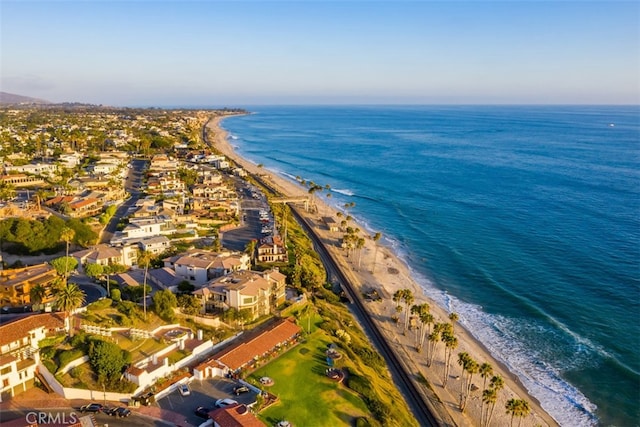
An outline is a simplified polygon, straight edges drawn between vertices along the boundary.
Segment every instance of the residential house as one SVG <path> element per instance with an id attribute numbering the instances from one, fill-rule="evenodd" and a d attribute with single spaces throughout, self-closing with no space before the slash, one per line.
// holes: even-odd
<path id="1" fill-rule="evenodd" d="M 247 254 L 236 252 L 225 252 L 219 253 L 196 250 L 167 258 L 163 260 L 165 266 L 174 270 L 177 276 L 189 281 L 195 285 L 202 285 L 214 278 L 222 276 L 231 272 L 248 269 L 250 264 L 250 260 Z"/>
<path id="2" fill-rule="evenodd" d="M 64 330 L 66 321 L 59 313 L 47 313 L 43 314 L 35 314 L 4 324 L 0 326 L 0 402 L 6 401 L 34 386 L 34 380 L 37 375 L 37 367 L 40 362 L 39 342 L 49 334 Z"/>
<path id="3" fill-rule="evenodd" d="M 0 270 L 0 305 L 5 306 L 18 307 L 31 305 L 32 303 L 30 295 L 31 289 L 37 286 L 44 286 L 46 293 L 41 303 L 48 307 L 54 300 L 51 289 L 57 278 L 57 272 L 51 265 L 42 263 L 37 265 L 14 269 Z"/>
<path id="4" fill-rule="evenodd" d="M 290 319 L 277 319 L 269 326 L 261 330 L 246 332 L 237 339 L 235 343 L 214 355 L 194 368 L 194 378 L 200 380 L 237 372 L 252 366 L 262 358 L 266 357 L 295 342 L 303 330 Z"/>
<path id="5" fill-rule="evenodd" d="M 23 174 L 13 174 L 9 175 L 4 175 L 0 176 L 0 182 L 12 185 L 17 188 L 30 187 L 38 187 L 44 185 L 45 181 L 41 178 L 34 176 L 27 175 Z"/>
<path id="6" fill-rule="evenodd" d="M 78 260 L 78 269 L 81 271 L 86 264 L 98 264 L 102 266 L 116 264 L 128 265 L 124 256 L 123 258 L 123 249 L 121 248 L 113 247 L 106 244 L 100 244 L 91 248 L 75 252 L 69 255 Z"/>
<path id="7" fill-rule="evenodd" d="M 256 248 L 257 250 L 257 259 L 259 263 L 284 263 L 288 262 L 288 252 L 281 237 L 277 235 L 278 236 L 269 236 L 262 238 Z"/>
<path id="8" fill-rule="evenodd" d="M 96 215 L 100 213 L 102 209 L 102 205 L 98 199 L 94 198 L 82 198 L 68 204 L 69 209 L 68 212 L 70 217 L 77 218 L 82 218 Z"/>
<path id="9" fill-rule="evenodd" d="M 261 272 L 251 271 L 236 271 L 210 282 L 206 286 L 194 291 L 193 295 L 199 299 L 205 312 L 225 311 L 231 308 L 238 310 L 249 310 L 253 318 L 268 314 L 284 302 L 286 298 L 285 291 L 285 285 L 286 276 L 275 269 Z"/>

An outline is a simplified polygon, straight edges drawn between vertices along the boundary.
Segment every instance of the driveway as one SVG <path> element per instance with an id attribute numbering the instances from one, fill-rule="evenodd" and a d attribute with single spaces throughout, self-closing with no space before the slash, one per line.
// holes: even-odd
<path id="1" fill-rule="evenodd" d="M 190 383 L 191 393 L 189 396 L 182 396 L 177 389 L 168 395 L 158 400 L 155 404 L 161 408 L 173 411 L 182 414 L 189 423 L 194 425 L 198 425 L 205 421 L 194 414 L 195 409 L 200 406 L 215 409 L 214 402 L 218 399 L 225 398 L 229 398 L 237 401 L 241 404 L 249 405 L 255 403 L 257 394 L 252 391 L 236 396 L 233 392 L 233 388 L 240 384 L 230 379 L 218 378 L 199 381 L 195 380 Z"/>

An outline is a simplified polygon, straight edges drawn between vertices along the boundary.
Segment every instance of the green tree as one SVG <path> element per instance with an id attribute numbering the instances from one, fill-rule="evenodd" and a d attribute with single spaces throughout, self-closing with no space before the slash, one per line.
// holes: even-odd
<path id="1" fill-rule="evenodd" d="M 66 260 L 64 273 L 65 281 L 68 277 L 69 267 L 69 245 L 75 236 L 75 231 L 68 227 L 62 229 L 60 237 L 66 244 Z M 77 267 L 77 262 L 76 265 Z"/>
<path id="2" fill-rule="evenodd" d="M 41 304 L 46 297 L 47 293 L 47 289 L 41 284 L 37 284 L 31 288 L 29 292 L 31 302 L 34 308 L 34 311 L 39 311 L 41 308 Z"/>
<path id="3" fill-rule="evenodd" d="M 405 320 L 404 324 L 403 333 L 407 333 L 406 332 L 408 325 L 408 323 L 410 310 L 409 306 L 413 304 L 414 298 L 412 291 L 409 289 L 403 289 L 402 292 L 402 298 L 405 304 Z"/>
<path id="4" fill-rule="evenodd" d="M 483 389 L 487 388 L 486 387 L 486 383 L 487 379 L 493 375 L 493 369 L 491 364 L 486 362 L 480 365 L 479 372 L 481 376 L 483 379 Z"/>
<path id="5" fill-rule="evenodd" d="M 66 280 L 64 285 L 56 290 L 55 297 L 57 309 L 65 313 L 65 317 L 68 321 L 68 336 L 71 337 L 72 333 L 72 312 L 84 304 L 86 295 L 75 283 L 67 283 Z"/>
<path id="6" fill-rule="evenodd" d="M 497 393 L 494 388 L 484 389 L 482 395 L 482 406 L 487 405 L 486 412 L 486 416 L 482 416 L 485 414 L 481 411 L 481 427 L 483 419 L 486 421 L 484 425 L 489 426 L 495 407 L 497 400 Z"/>
<path id="7" fill-rule="evenodd" d="M 167 322 L 173 322 L 175 319 L 174 308 L 177 307 L 177 299 L 175 295 L 169 290 L 162 290 L 157 292 L 153 295 L 153 299 L 154 309 L 157 315 Z"/>
<path id="8" fill-rule="evenodd" d="M 124 369 L 131 361 L 131 356 L 129 352 L 121 349 L 118 345 L 106 341 L 98 340 L 91 342 L 88 353 L 90 366 L 98 376 L 98 382 L 112 386 L 119 382 L 122 373 Z"/>
<path id="9" fill-rule="evenodd" d="M 187 280 L 182 280 L 178 285 L 178 290 L 179 294 L 189 294 L 189 295 L 195 290 L 195 286 Z"/>
<path id="10" fill-rule="evenodd" d="M 85 272 L 86 275 L 90 277 L 95 279 L 102 276 L 104 274 L 104 270 L 103 265 L 99 264 L 89 263 L 91 264 L 86 264 L 84 268 Z"/>
<path id="11" fill-rule="evenodd" d="M 77 268 L 78 264 L 77 260 L 73 257 L 64 256 L 66 257 L 61 257 L 51 260 L 50 263 L 56 270 L 57 274 L 61 276 L 66 278 L 69 271 L 73 271 Z"/>
<path id="12" fill-rule="evenodd" d="M 378 249 L 378 241 L 381 239 L 382 235 L 380 232 L 376 232 L 372 238 L 374 242 L 375 249 L 374 253 L 372 269 L 371 268 L 371 273 L 374 274 L 376 266 Z"/>
<path id="13" fill-rule="evenodd" d="M 181 309 L 184 314 L 194 316 L 198 315 L 200 312 L 202 307 L 197 297 L 193 295 L 186 294 L 182 294 L 177 297 L 178 305 Z"/>
<path id="14" fill-rule="evenodd" d="M 111 291 L 111 299 L 115 302 L 120 302 L 121 300 L 121 293 L 120 289 L 116 288 L 112 290 Z"/>

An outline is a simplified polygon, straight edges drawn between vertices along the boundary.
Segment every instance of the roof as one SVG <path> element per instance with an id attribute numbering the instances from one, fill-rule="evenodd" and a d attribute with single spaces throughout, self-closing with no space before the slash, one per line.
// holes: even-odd
<path id="1" fill-rule="evenodd" d="M 44 314 L 36 314 L 28 316 L 0 326 L 0 345 L 6 345 L 26 337 L 30 331 L 43 327 L 48 330 L 55 329 L 60 329 L 64 328 L 64 319 L 59 313 L 46 313 Z"/>
<path id="2" fill-rule="evenodd" d="M 215 409 L 209 413 L 209 417 L 215 422 L 213 423 L 221 427 L 263 427 L 267 426 L 254 416 L 245 405 L 236 404 L 222 408 Z"/>
<path id="3" fill-rule="evenodd" d="M 280 319 L 277 323 L 270 328 L 261 332 L 254 336 L 222 351 L 212 357 L 231 369 L 236 370 L 247 364 L 257 356 L 261 356 L 271 350 L 279 344 L 283 343 L 300 333 L 301 328 L 290 321 L 286 319 Z"/>
<path id="4" fill-rule="evenodd" d="M 98 202 L 98 199 L 92 198 L 87 198 L 71 203 L 69 208 L 76 209 L 95 204 Z"/>
<path id="5" fill-rule="evenodd" d="M 100 244 L 92 248 L 72 253 L 71 256 L 81 259 L 87 259 L 96 260 L 115 258 L 120 258 L 121 254 L 119 250 L 105 244 Z"/>
<path id="6" fill-rule="evenodd" d="M 47 264 L 37 264 L 39 265 L 30 266 L 22 268 L 5 270 L 0 270 L 0 285 L 5 286 L 13 286 L 28 282 L 35 284 L 40 283 L 45 284 L 54 280 L 57 276 L 55 269 L 51 266 Z"/>

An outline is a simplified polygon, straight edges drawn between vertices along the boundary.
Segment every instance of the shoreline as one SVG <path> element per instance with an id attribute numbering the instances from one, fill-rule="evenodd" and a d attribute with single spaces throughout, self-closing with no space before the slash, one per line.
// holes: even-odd
<path id="1" fill-rule="evenodd" d="M 362 290 L 365 283 L 366 289 L 375 288 L 383 297 L 382 303 L 366 302 L 367 311 L 394 350 L 412 372 L 422 374 L 428 381 L 433 391 L 441 401 L 441 405 L 453 419 L 457 425 L 474 426 L 480 425 L 481 397 L 484 381 L 479 374 L 475 374 L 472 382 L 479 388 L 470 394 L 465 411 L 458 409 L 461 380 L 455 380 L 463 374 L 457 362 L 457 353 L 465 351 L 480 364 L 487 362 L 492 365 L 494 374 L 500 374 L 504 380 L 505 388 L 499 392 L 492 424 L 509 423 L 510 416 L 505 413 L 505 402 L 511 398 L 527 400 L 531 409 L 530 415 L 522 419 L 522 426 L 533 426 L 540 425 L 555 426 L 559 425 L 541 406 L 540 402 L 526 389 L 516 374 L 503 362 L 494 357 L 483 343 L 475 337 L 462 325 L 456 323 L 454 331 L 459 341 L 451 361 L 450 378 L 446 388 L 442 388 L 444 367 L 444 346 L 440 343 L 431 367 L 426 367 L 426 355 L 415 350 L 413 332 L 402 333 L 401 329 L 404 312 L 400 313 L 401 321 L 397 324 L 391 320 L 391 314 L 395 312 L 395 304 L 390 298 L 397 289 L 410 288 L 416 300 L 412 304 L 428 303 L 436 321 L 443 322 L 447 320 L 449 312 L 425 294 L 424 290 L 412 275 L 408 264 L 396 255 L 390 247 L 375 243 L 371 236 L 365 234 L 365 244 L 357 264 L 353 256 L 349 258 L 336 244 L 341 236 L 341 232 L 331 232 L 319 221 L 320 216 L 335 216 L 337 209 L 325 203 L 322 198 L 316 196 L 317 213 L 304 215 L 308 222 L 316 231 L 344 273 L 349 276 L 354 285 Z M 290 196 L 309 196 L 306 188 L 275 173 L 262 168 L 237 154 L 227 138 L 227 133 L 220 125 L 220 121 L 229 116 L 213 117 L 206 125 L 208 129 L 208 142 L 219 151 L 251 174 L 264 175 L 281 192 Z M 375 273 L 371 273 L 370 266 L 374 267 Z"/>

